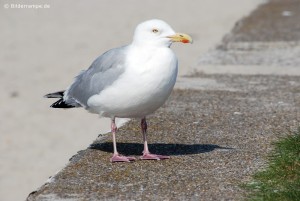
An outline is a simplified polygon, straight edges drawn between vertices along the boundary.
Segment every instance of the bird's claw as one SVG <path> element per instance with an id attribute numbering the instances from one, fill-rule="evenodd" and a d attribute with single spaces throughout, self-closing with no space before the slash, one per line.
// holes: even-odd
<path id="1" fill-rule="evenodd" d="M 159 155 L 148 153 L 144 154 L 142 154 L 144 155 L 139 158 L 142 160 L 162 160 L 171 158 L 169 156 Z"/>
<path id="2" fill-rule="evenodd" d="M 113 155 L 113 157 L 109 160 L 112 162 L 130 162 L 136 160 L 134 157 L 130 157 L 122 156 L 118 154 L 117 154 Z"/>

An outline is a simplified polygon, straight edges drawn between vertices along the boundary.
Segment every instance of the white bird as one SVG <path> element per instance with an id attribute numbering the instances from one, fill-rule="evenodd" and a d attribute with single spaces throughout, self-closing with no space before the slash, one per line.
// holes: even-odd
<path id="1" fill-rule="evenodd" d="M 178 64 L 176 54 L 169 48 L 173 42 L 192 43 L 192 39 L 189 35 L 181 33 L 176 33 L 165 21 L 154 19 L 141 23 L 136 27 L 132 43 L 129 45 L 109 50 L 97 58 L 88 69 L 83 71 L 76 77 L 74 81 L 66 90 L 48 94 L 44 97 L 51 98 L 61 98 L 50 106 L 54 108 L 64 108 L 83 107 L 90 112 L 98 114 L 102 117 L 106 117 L 111 118 L 111 128 L 113 140 L 113 148 L 114 152 L 110 162 L 128 162 L 136 159 L 135 158 L 120 155 L 117 150 L 116 139 L 117 128 L 115 122 L 115 118 L 137 118 L 141 119 L 141 127 L 143 135 L 144 147 L 143 155 L 139 159 L 152 159 L 157 160 L 170 158 L 167 156 L 151 154 L 149 151 L 147 141 L 147 129 L 146 116 L 152 113 L 164 104 L 171 92 L 176 81 L 178 69 Z"/>

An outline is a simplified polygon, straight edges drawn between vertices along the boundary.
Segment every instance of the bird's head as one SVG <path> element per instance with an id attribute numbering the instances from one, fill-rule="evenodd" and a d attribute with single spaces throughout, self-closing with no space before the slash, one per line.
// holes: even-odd
<path id="1" fill-rule="evenodd" d="M 193 42 L 192 38 L 188 35 L 183 33 L 175 33 L 175 31 L 165 22 L 161 20 L 155 19 L 151 20 L 149 20 L 141 23 L 136 27 L 133 39 L 133 43 L 135 44 L 142 45 L 148 45 L 165 46 L 170 47 L 170 45 L 174 42 L 191 43 Z"/>

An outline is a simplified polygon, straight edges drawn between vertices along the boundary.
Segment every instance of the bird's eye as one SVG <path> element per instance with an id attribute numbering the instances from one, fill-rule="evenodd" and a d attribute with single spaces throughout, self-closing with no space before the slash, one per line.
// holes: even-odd
<path id="1" fill-rule="evenodd" d="M 153 34 L 154 33 L 158 33 L 158 29 L 154 29 L 156 28 L 152 29 Z"/>

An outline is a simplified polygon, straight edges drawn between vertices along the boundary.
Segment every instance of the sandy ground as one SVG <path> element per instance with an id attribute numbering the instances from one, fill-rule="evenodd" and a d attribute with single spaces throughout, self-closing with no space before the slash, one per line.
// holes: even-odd
<path id="1" fill-rule="evenodd" d="M 189 73 L 192 66 L 196 64 L 197 58 L 204 52 L 214 47 L 226 33 L 230 31 L 236 21 L 246 15 L 258 5 L 263 0 L 233 0 L 221 1 L 213 0 L 209 1 L 201 0 L 196 1 L 170 0 L 162 1 L 158 0 L 148 1 L 129 0 L 125 1 L 73 1 L 69 0 L 59 1 L 19 1 L 1 0 L 0 24 L 3 28 L 0 33 L 1 44 L 0 87 L 2 94 L 0 100 L 1 105 L 0 122 L 0 199 L 8 201 L 25 199 L 30 192 L 45 182 L 47 178 L 63 167 L 71 156 L 79 150 L 87 147 L 99 133 L 104 132 L 109 128 L 109 124 L 99 120 L 96 115 L 91 115 L 81 110 L 57 110 L 48 108 L 52 101 L 41 98 L 46 93 L 66 88 L 76 74 L 82 69 L 87 68 L 94 58 L 108 49 L 130 43 L 135 26 L 140 22 L 148 19 L 157 18 L 165 20 L 178 32 L 184 32 L 192 35 L 195 41 L 193 45 L 176 44 L 173 48 L 180 59 L 180 75 Z M 32 4 L 51 8 L 12 8 L 18 6 Z"/>

